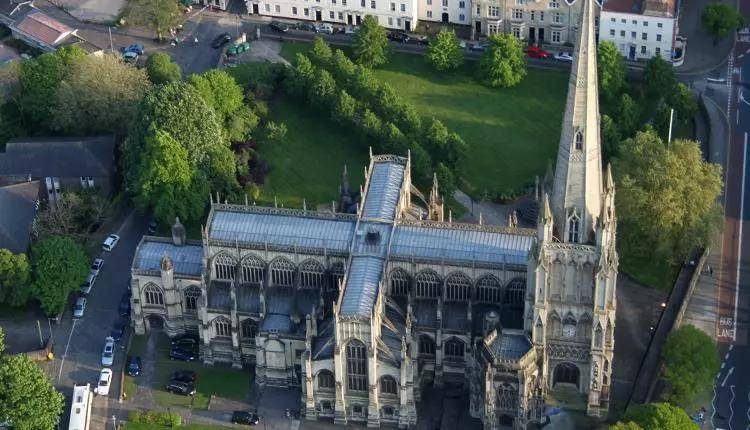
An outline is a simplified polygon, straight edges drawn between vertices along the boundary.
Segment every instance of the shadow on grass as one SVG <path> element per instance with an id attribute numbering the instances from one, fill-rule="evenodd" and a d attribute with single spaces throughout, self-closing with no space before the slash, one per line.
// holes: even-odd
<path id="1" fill-rule="evenodd" d="M 676 279 L 679 272 L 679 266 L 673 266 L 664 260 L 658 259 L 650 255 L 634 256 L 623 252 L 620 255 L 620 270 L 632 278 L 640 284 L 668 293 L 671 289 Z"/>

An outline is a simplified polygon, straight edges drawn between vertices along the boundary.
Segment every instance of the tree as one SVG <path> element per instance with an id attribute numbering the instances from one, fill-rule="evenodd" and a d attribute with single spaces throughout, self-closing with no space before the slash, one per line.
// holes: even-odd
<path id="1" fill-rule="evenodd" d="M 143 26 L 155 32 L 158 39 L 163 39 L 164 32 L 180 23 L 181 19 L 181 11 L 177 0 L 131 0 L 128 4 L 125 14 L 126 18 L 131 24 Z"/>
<path id="2" fill-rule="evenodd" d="M 66 78 L 58 86 L 53 101 L 52 124 L 55 129 L 67 134 L 85 135 L 114 132 L 121 135 L 125 134 L 135 114 L 137 106 L 150 84 L 143 70 L 126 65 L 113 55 L 106 54 L 101 56 L 86 56 L 72 64 Z"/>
<path id="3" fill-rule="evenodd" d="M 460 46 L 460 43 L 454 31 L 444 29 L 439 32 L 434 41 L 430 44 L 427 56 L 428 61 L 438 70 L 442 71 L 455 69 L 461 66 L 464 60 L 463 53 Z"/>
<path id="4" fill-rule="evenodd" d="M 82 248 L 69 236 L 52 236 L 34 244 L 31 249 L 32 272 L 33 276 L 32 291 L 33 297 L 40 301 L 42 310 L 49 316 L 55 316 L 67 302 L 69 295 L 76 290 L 85 279 L 89 271 L 89 265 L 88 258 Z"/>
<path id="5" fill-rule="evenodd" d="M 146 70 L 149 80 L 154 84 L 163 84 L 180 81 L 182 78 L 182 70 L 178 63 L 173 62 L 169 54 L 161 52 L 157 52 L 149 55 L 149 56 L 146 62 Z"/>
<path id="6" fill-rule="evenodd" d="M 315 68 L 309 58 L 304 53 L 297 53 L 293 65 L 285 82 L 286 89 L 291 94 L 297 97 L 307 97 L 307 92 L 308 86 L 312 83 L 315 72 Z"/>
<path id="7" fill-rule="evenodd" d="M 357 111 L 357 101 L 344 90 L 340 90 L 334 106 L 331 112 L 333 119 L 342 123 L 350 123 L 354 118 Z"/>
<path id="8" fill-rule="evenodd" d="M 612 119 L 611 117 L 605 114 L 601 116 L 601 126 L 600 126 L 603 151 L 605 160 L 608 160 L 617 156 L 620 142 L 622 138 L 618 127 Z"/>
<path id="9" fill-rule="evenodd" d="M 361 24 L 359 30 L 355 35 L 353 45 L 354 58 L 357 63 L 369 68 L 377 67 L 387 62 L 390 50 L 385 29 L 378 24 L 377 18 L 371 15 L 366 15 Z"/>
<path id="10" fill-rule="evenodd" d="M 659 56 L 655 56 L 647 61 L 643 74 L 643 78 L 646 83 L 646 88 L 648 93 L 660 100 L 665 97 L 673 91 L 676 83 L 676 79 L 674 73 L 672 65 Z"/>
<path id="11" fill-rule="evenodd" d="M 191 170 L 186 149 L 165 132 L 152 125 L 144 141 L 143 155 L 137 168 L 137 179 L 134 185 L 135 203 L 142 209 L 153 208 L 154 214 L 159 223 L 168 224 L 178 216 L 182 219 L 190 221 L 199 220 L 203 213 L 206 203 L 206 197 L 210 190 L 203 172 L 199 170 Z"/>
<path id="12" fill-rule="evenodd" d="M 441 162 L 437 166 L 436 170 L 436 174 L 438 181 L 439 187 L 439 191 L 442 197 L 447 200 L 452 197 L 456 189 L 455 178 L 451 169 Z"/>
<path id="13" fill-rule="evenodd" d="M 76 193 L 65 192 L 54 209 L 47 207 L 37 213 L 36 227 L 39 237 L 43 238 L 58 235 L 70 236 L 82 242 L 99 226 L 106 216 L 110 207 L 109 201 L 104 198 L 94 190 L 83 190 Z"/>
<path id="14" fill-rule="evenodd" d="M 31 293 L 29 288 L 30 272 L 30 266 L 26 254 L 22 253 L 14 254 L 7 249 L 0 248 L 0 302 L 6 303 L 12 306 L 17 307 L 25 305 L 29 298 Z"/>
<path id="15" fill-rule="evenodd" d="M 482 78 L 486 84 L 492 87 L 511 87 L 517 85 L 526 75 L 526 63 L 520 40 L 509 34 L 493 34 L 488 39 L 488 46 L 480 61 L 480 71 Z"/>
<path id="16" fill-rule="evenodd" d="M 613 101 L 617 99 L 626 86 L 625 77 L 625 64 L 622 56 L 613 42 L 609 41 L 603 41 L 599 44 L 598 51 L 598 79 L 600 95 L 607 101 Z"/>
<path id="17" fill-rule="evenodd" d="M 675 111 L 676 120 L 685 123 L 695 116 L 698 110 L 696 98 L 692 91 L 683 83 L 677 83 L 672 92 L 667 97 L 667 102 Z"/>
<path id="18" fill-rule="evenodd" d="M 333 53 L 329 45 L 320 37 L 316 36 L 313 40 L 312 46 L 308 53 L 310 60 L 316 65 L 320 67 L 324 67 L 331 63 L 333 57 Z"/>
<path id="19" fill-rule="evenodd" d="M 624 136 L 632 136 L 639 128 L 639 115 L 640 117 L 639 107 L 633 99 L 627 94 L 622 94 L 619 101 L 617 109 L 620 133 Z"/>
<path id="20" fill-rule="evenodd" d="M 625 422 L 619 421 L 615 424 L 610 426 L 608 430 L 643 430 L 643 428 L 635 422 L 629 421 Z"/>
<path id="21" fill-rule="evenodd" d="M 625 414 L 623 419 L 639 426 L 644 430 L 698 430 L 699 426 L 693 422 L 683 409 L 672 405 L 668 403 L 651 403 L 632 407 Z"/>
<path id="22" fill-rule="evenodd" d="M 706 29 L 716 40 L 727 36 L 736 30 L 745 26 L 743 16 L 733 7 L 727 4 L 717 2 L 706 5 L 702 13 L 702 19 L 703 25 Z"/>
<path id="23" fill-rule="evenodd" d="M 712 387 L 714 379 L 720 368 L 720 362 L 715 342 L 708 335 L 691 325 L 685 325 L 669 334 L 662 351 L 665 369 L 665 378 L 668 384 L 668 388 L 665 400 L 686 408 L 692 408 L 697 395 L 701 394 Z"/>
<path id="24" fill-rule="evenodd" d="M 706 246 L 716 231 L 720 228 L 723 217 L 717 199 L 723 187 L 720 165 L 704 162 L 698 142 L 686 140 L 675 140 L 667 146 L 651 128 L 620 144 L 619 158 L 614 161 L 617 186 L 619 222 L 623 253 L 635 253 L 639 255 L 650 255 L 675 263 L 681 261 L 690 250 L 697 246 Z"/>
<path id="25" fill-rule="evenodd" d="M 33 362 L 26 354 L 8 355 L 4 354 L 4 333 L 0 328 L 0 422 L 11 423 L 14 429 L 21 430 L 51 430 L 57 427 L 59 416 L 63 411 L 65 401 L 63 395 L 57 391 L 39 366 Z"/>
<path id="26" fill-rule="evenodd" d="M 336 96 L 336 83 L 333 77 L 326 69 L 318 68 L 315 73 L 312 84 L 309 88 L 308 98 L 311 103 L 317 105 L 321 108 L 328 108 L 335 102 Z"/>
<path id="27" fill-rule="evenodd" d="M 253 129 L 258 125 L 259 119 L 249 108 L 245 103 L 242 89 L 231 75 L 224 71 L 214 69 L 199 75 L 191 75 L 187 82 L 196 89 L 206 103 L 213 109 L 218 121 L 222 125 L 227 137 L 231 141 L 237 141 L 244 140 Z"/>

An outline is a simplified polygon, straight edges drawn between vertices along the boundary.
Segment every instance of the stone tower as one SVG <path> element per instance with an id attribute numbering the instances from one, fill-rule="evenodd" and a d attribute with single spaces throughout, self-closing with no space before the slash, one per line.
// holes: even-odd
<path id="1" fill-rule="evenodd" d="M 614 185 L 610 169 L 603 175 L 600 140 L 595 31 L 596 3 L 592 0 L 581 0 L 583 4 L 574 56 L 551 196 L 544 194 L 537 232 L 537 241 L 530 254 L 524 328 L 532 333 L 532 340 L 539 358 L 542 378 L 540 387 L 548 397 L 578 392 L 580 402 L 569 406 L 584 409 L 592 416 L 605 416 L 609 407 L 616 303 L 615 294 L 618 260 L 615 248 L 616 224 L 614 205 Z"/>

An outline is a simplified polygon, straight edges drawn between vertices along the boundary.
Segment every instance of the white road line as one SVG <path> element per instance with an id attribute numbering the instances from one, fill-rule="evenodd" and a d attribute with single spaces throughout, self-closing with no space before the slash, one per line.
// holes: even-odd
<path id="1" fill-rule="evenodd" d="M 730 414 L 730 415 L 727 422 L 729 427 L 729 430 L 732 430 L 732 420 L 734 413 L 732 405 L 735 399 L 734 385 L 730 385 L 730 389 L 731 391 L 732 397 L 729 404 Z"/>
<path id="2" fill-rule="evenodd" d="M 716 388 L 714 385 L 713 390 L 713 396 L 711 401 L 712 411 L 711 417 L 710 420 L 712 430 L 715 428 L 714 419 L 714 418 L 716 414 L 716 407 L 715 403 L 716 395 Z M 750 392 L 749 395 L 750 397 Z"/>
<path id="3" fill-rule="evenodd" d="M 750 427 L 750 407 L 749 407 L 747 412 L 746 415 L 748 419 L 749 422 L 748 427 Z M 748 401 L 750 404 L 750 391 L 748 394 Z"/>
<path id="4" fill-rule="evenodd" d="M 65 350 L 62 357 L 59 371 L 57 381 L 59 384 L 61 377 L 61 376 L 63 369 L 68 350 L 76 325 L 79 320 L 78 319 L 74 319 L 72 323 L 72 325 L 68 340 L 66 344 Z"/>
<path id="5" fill-rule="evenodd" d="M 738 251 L 737 262 L 734 309 L 732 341 L 736 342 L 737 329 L 738 298 L 740 278 L 740 269 L 742 245 L 742 234 L 744 215 L 745 185 L 745 179 L 747 172 L 746 170 L 747 166 L 747 150 L 748 136 L 746 131 L 744 135 L 743 156 L 742 185 L 741 192 L 739 229 L 738 242 Z"/>
<path id="6" fill-rule="evenodd" d="M 729 357 L 729 353 L 726 353 L 724 357 L 724 360 L 727 360 Z"/>
<path id="7" fill-rule="evenodd" d="M 736 112 L 736 123 L 738 126 L 739 122 L 739 108 Z"/>
<path id="8" fill-rule="evenodd" d="M 721 384 L 721 387 L 724 387 L 729 377 L 733 372 L 734 371 L 734 367 L 731 367 L 728 372 L 724 379 L 723 380 Z"/>
<path id="9" fill-rule="evenodd" d="M 726 362 L 722 362 L 721 365 L 721 369 L 725 369 L 724 368 L 726 364 Z M 720 373 L 719 374 L 720 376 Z M 717 376 L 718 378 L 718 375 Z"/>
<path id="10" fill-rule="evenodd" d="M 729 349 L 729 351 L 732 351 L 733 350 L 734 344 L 730 344 Z"/>

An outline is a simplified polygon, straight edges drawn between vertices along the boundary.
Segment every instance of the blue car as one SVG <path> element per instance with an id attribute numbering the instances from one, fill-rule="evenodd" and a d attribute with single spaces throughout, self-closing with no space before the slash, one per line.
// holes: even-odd
<path id="1" fill-rule="evenodd" d="M 142 366 L 140 357 L 136 356 L 131 356 L 128 361 L 127 368 L 127 375 L 134 377 L 140 375 Z"/>
<path id="2" fill-rule="evenodd" d="M 194 353 L 177 347 L 171 347 L 169 356 L 171 360 L 189 361 L 194 361 L 196 357 Z"/>
<path id="3" fill-rule="evenodd" d="M 139 55 L 143 55 L 145 51 L 144 46 L 140 44 L 132 44 L 125 48 L 124 53 L 131 52 L 137 53 Z"/>

